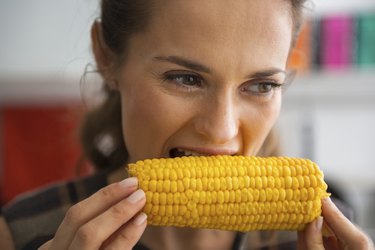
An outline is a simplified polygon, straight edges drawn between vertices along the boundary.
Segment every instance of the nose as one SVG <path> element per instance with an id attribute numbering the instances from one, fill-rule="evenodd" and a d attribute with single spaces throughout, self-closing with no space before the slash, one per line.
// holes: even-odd
<path id="1" fill-rule="evenodd" d="M 200 114 L 195 120 L 195 128 L 198 134 L 204 137 L 208 143 L 217 144 L 224 144 L 228 142 L 237 136 L 239 131 L 239 120 L 237 107 L 234 102 L 233 98 L 229 96 L 225 96 L 227 97 L 216 98 L 213 100 L 205 100 L 205 103 L 202 105 Z"/>

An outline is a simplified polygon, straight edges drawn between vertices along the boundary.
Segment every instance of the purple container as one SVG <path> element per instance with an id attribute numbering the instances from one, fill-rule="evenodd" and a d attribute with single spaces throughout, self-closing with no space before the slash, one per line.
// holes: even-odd
<path id="1" fill-rule="evenodd" d="M 321 57 L 321 65 L 323 69 L 344 69 L 352 66 L 353 61 L 354 41 L 354 24 L 353 17 L 348 15 L 339 15 L 335 16 L 331 16 L 323 18 L 321 25 Z"/>

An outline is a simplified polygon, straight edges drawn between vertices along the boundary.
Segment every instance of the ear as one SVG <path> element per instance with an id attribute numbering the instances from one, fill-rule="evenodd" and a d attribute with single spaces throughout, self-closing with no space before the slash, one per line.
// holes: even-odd
<path id="1" fill-rule="evenodd" d="M 118 89 L 117 82 L 113 73 L 114 73 L 115 58 L 113 53 L 111 49 L 107 46 L 104 40 L 102 33 L 102 29 L 101 22 L 96 19 L 91 28 L 91 36 L 92 48 L 95 59 L 98 69 L 99 73 L 101 74 L 105 81 L 108 86 L 112 89 Z"/>

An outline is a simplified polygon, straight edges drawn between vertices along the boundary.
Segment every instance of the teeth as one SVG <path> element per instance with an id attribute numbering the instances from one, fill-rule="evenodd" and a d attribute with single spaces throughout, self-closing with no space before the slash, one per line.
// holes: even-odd
<path id="1" fill-rule="evenodd" d="M 204 155 L 197 152 L 187 150 L 177 149 L 176 150 L 178 153 L 178 155 L 189 156 L 202 156 Z"/>
<path id="2" fill-rule="evenodd" d="M 201 156 L 203 155 L 196 152 L 190 151 L 185 150 L 187 151 L 182 151 L 185 155 L 186 156 Z"/>
<path id="3" fill-rule="evenodd" d="M 170 157 L 175 158 L 175 157 L 190 156 L 207 156 L 207 154 L 202 154 L 194 151 L 186 150 L 179 148 L 172 148 L 169 153 Z"/>

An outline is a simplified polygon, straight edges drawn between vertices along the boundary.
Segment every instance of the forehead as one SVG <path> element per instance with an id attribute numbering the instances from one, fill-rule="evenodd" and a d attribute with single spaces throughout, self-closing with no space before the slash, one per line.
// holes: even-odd
<path id="1" fill-rule="evenodd" d="M 169 50 L 172 54 L 175 48 L 181 54 L 181 47 L 188 56 L 196 57 L 200 56 L 225 57 L 236 57 L 237 62 L 242 53 L 251 53 L 255 58 L 274 51 L 279 54 L 279 58 L 287 58 L 292 36 L 292 18 L 290 1 L 283 0 L 173 0 L 156 0 L 153 8 L 151 21 L 146 32 L 146 40 L 149 48 L 152 41 L 154 48 Z"/>
<path id="2" fill-rule="evenodd" d="M 292 23 L 291 16 L 291 4 L 289 0 L 202 0 L 157 0 L 156 3 L 151 24 L 158 25 L 163 24 L 163 29 L 174 28 L 178 29 L 182 32 L 187 29 L 193 29 L 197 31 L 202 30 L 208 35 L 214 30 L 221 29 L 223 35 L 239 32 L 246 32 L 266 34 L 270 32 L 276 32 L 286 25 L 291 27 Z"/>

